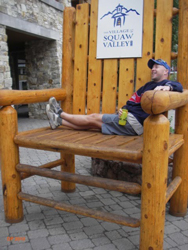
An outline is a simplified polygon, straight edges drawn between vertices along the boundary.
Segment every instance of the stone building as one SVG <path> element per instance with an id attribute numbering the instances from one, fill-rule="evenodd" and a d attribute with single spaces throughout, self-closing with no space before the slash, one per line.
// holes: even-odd
<path id="1" fill-rule="evenodd" d="M 60 87 L 61 80 L 62 46 L 63 9 L 67 6 L 75 5 L 85 1 L 72 0 L 8 0 L 0 0 L 0 89 L 4 88 L 13 89 L 39 89 Z M 43 103 L 29 105 L 29 116 L 32 118 L 46 118 L 45 111 L 45 104 Z"/>

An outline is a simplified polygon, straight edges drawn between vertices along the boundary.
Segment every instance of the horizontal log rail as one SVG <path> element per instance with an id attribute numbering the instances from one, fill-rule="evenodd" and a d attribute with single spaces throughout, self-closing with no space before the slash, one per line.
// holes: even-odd
<path id="1" fill-rule="evenodd" d="M 66 92 L 64 89 L 60 88 L 55 88 L 51 89 L 33 90 L 13 90 L 1 89 L 0 92 L 0 106 L 5 106 L 22 104 L 26 104 L 40 102 L 46 102 L 48 101 L 50 97 L 54 96 L 58 100 L 65 100 L 66 96 Z"/>
<path id="2" fill-rule="evenodd" d="M 64 164 L 65 160 L 64 162 L 64 159 L 60 159 L 52 162 L 50 162 L 46 164 L 41 165 L 37 168 L 41 168 L 48 169 L 54 168 L 60 165 Z M 27 178 L 33 176 L 33 174 L 25 173 L 21 173 L 21 178 L 22 180 Z"/>
<path id="3" fill-rule="evenodd" d="M 188 91 L 187 89 L 183 89 L 185 90 L 181 93 L 180 92 L 166 91 L 159 91 L 155 90 L 147 91 L 143 94 L 141 101 L 141 105 L 144 111 L 149 114 L 160 114 L 166 111 L 173 109 L 186 105 L 188 102 Z"/>
<path id="4" fill-rule="evenodd" d="M 58 202 L 48 199 L 40 197 L 35 196 L 21 192 L 19 193 L 18 194 L 18 199 L 23 200 L 46 206 L 63 211 L 67 211 L 68 212 L 90 217 L 97 219 L 103 220 L 109 222 L 116 223 L 125 226 L 134 227 L 138 227 L 140 226 L 140 222 L 138 219 L 110 213 L 98 211 L 78 206 L 72 205 L 67 204 L 62 202 Z"/>
<path id="5" fill-rule="evenodd" d="M 188 103 L 188 90 L 185 89 L 183 93 L 175 92 L 163 91 L 155 91 L 153 90 L 145 92 L 142 97 L 141 104 L 144 111 L 150 114 L 158 114 L 184 105 Z M 58 100 L 64 101 L 66 97 L 66 91 L 61 88 L 57 89 L 32 90 L 0 90 L 0 106 L 16 105 L 21 104 L 25 104 L 41 102 L 47 102 L 50 97 L 54 96 Z M 118 98 L 118 94 L 117 92 L 116 98 Z M 102 92 L 101 97 L 102 99 Z M 87 92 L 86 95 L 87 97 Z"/>
<path id="6" fill-rule="evenodd" d="M 178 176 L 174 178 L 174 179 L 169 185 L 166 192 L 166 204 L 175 192 L 181 183 L 182 182 L 182 178 Z"/>
<path id="7" fill-rule="evenodd" d="M 54 179 L 61 180 L 68 182 L 72 182 L 81 184 L 86 185 L 102 188 L 110 190 L 122 192 L 130 194 L 137 194 L 141 193 L 141 188 L 140 184 L 121 181 L 105 179 L 98 177 L 84 176 L 76 174 L 72 174 L 65 172 L 55 171 L 57 170 L 40 169 L 36 167 L 22 164 L 17 164 L 16 168 L 18 172 L 22 172 L 34 175 L 34 174 L 37 175 Z"/>
<path id="8" fill-rule="evenodd" d="M 170 146 L 169 152 L 169 156 L 170 156 L 180 148 L 184 143 L 184 139 L 183 138 L 181 139 L 171 147 Z"/>
<path id="9" fill-rule="evenodd" d="M 21 104 L 25 104 L 41 102 L 46 102 L 48 101 L 50 97 L 54 96 L 58 101 L 62 101 L 65 100 L 66 96 L 66 92 L 64 89 L 60 88 L 55 88 L 57 89 L 53 89 L 33 90 L 9 90 L 1 89 L 0 92 L 0 106 L 16 105 Z M 177 57 L 177 55 L 178 54 L 174 53 L 174 57 Z M 116 99 L 118 99 L 118 92 L 116 95 Z M 102 91 L 100 97 L 102 100 Z M 86 91 L 86 98 L 88 94 Z"/>

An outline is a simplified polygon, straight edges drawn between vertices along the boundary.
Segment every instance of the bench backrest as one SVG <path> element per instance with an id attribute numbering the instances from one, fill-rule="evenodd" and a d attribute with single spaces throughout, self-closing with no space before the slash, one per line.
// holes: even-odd
<path id="1" fill-rule="evenodd" d="M 66 90 L 68 95 L 67 100 L 63 107 L 68 112 L 72 112 L 76 114 L 105 113 L 114 113 L 116 109 L 122 107 L 131 96 L 133 92 L 151 79 L 151 70 L 147 67 L 147 63 L 150 58 L 162 58 L 169 64 L 171 64 L 171 59 L 177 58 L 177 54 L 171 52 L 172 30 L 172 16 L 178 13 L 178 9 L 173 8 L 173 0 L 157 0 L 157 10 L 154 9 L 154 0 L 144 0 L 143 36 L 143 41 L 142 58 L 114 59 L 96 59 L 97 31 L 98 7 L 98 0 L 92 0 L 90 5 L 86 3 L 77 5 L 76 10 L 73 8 L 66 8 L 64 12 L 63 58 L 63 68 L 62 85 Z M 154 21 L 156 17 L 155 44 L 155 53 L 153 53 Z M 179 40 L 181 43 L 181 38 L 179 35 Z"/>

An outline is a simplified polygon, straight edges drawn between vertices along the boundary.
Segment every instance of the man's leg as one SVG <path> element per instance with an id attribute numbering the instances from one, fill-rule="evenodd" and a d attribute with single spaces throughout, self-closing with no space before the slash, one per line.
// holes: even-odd
<path id="1" fill-rule="evenodd" d="M 69 114 L 63 111 L 60 106 L 59 104 L 54 97 L 51 97 L 49 101 L 49 103 L 46 107 L 47 116 L 48 116 L 51 127 L 54 129 L 60 125 L 62 125 L 66 126 L 70 128 L 83 130 L 88 129 L 100 129 L 101 131 L 102 125 L 102 114 L 81 115 L 77 115 Z"/>
<path id="2" fill-rule="evenodd" d="M 63 125 L 76 129 L 101 129 L 102 125 L 102 118 L 103 114 L 99 114 L 81 115 L 77 115 L 69 114 L 65 112 L 62 112 L 60 115 L 60 116 L 63 120 L 62 121 L 62 125 Z"/>
<path id="3" fill-rule="evenodd" d="M 92 129 L 100 129 L 101 131 L 102 125 L 102 114 L 81 115 L 75 115 L 69 114 L 65 112 L 61 112 L 61 114 L 60 115 L 55 113 L 50 109 L 50 105 L 48 103 L 46 107 L 46 112 L 48 117 L 51 128 L 54 129 L 61 125 L 63 125 L 73 129 L 81 130 Z"/>

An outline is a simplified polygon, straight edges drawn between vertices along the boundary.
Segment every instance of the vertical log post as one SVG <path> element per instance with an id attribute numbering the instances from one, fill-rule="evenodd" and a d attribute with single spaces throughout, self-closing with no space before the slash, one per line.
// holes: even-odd
<path id="1" fill-rule="evenodd" d="M 63 25 L 63 47 L 62 54 L 63 52 L 62 75 L 62 86 L 66 91 L 66 99 L 61 105 L 63 109 L 64 110 L 69 113 L 72 113 L 73 109 L 73 87 L 74 65 L 74 59 L 73 61 L 74 53 L 74 46 L 75 16 L 75 8 L 72 8 L 68 7 L 70 8 L 65 8 L 64 12 Z M 74 155 L 70 154 L 65 154 L 61 153 L 61 157 L 65 160 L 63 165 L 61 165 L 61 171 L 63 171 L 71 173 L 75 173 L 75 159 Z M 75 190 L 75 183 L 68 182 L 62 181 L 61 184 L 61 190 L 65 192 L 74 192 Z"/>
<path id="2" fill-rule="evenodd" d="M 187 130 L 188 124 L 188 105 L 180 108 L 176 110 L 176 120 L 175 133 L 183 134 L 185 142 L 183 146 L 174 154 L 173 178 L 179 175 L 182 179 L 182 183 L 175 193 L 171 199 L 170 206 L 170 213 L 175 216 L 182 216 L 186 215 L 187 211 L 188 191 L 188 128 Z M 188 87 L 188 31 L 187 27 L 188 13 L 188 0 L 179 0 L 179 12 L 178 47 L 178 80 L 183 86 L 186 90 Z"/>
<path id="3" fill-rule="evenodd" d="M 2 186 L 4 203 L 5 217 L 6 222 L 11 223 L 17 223 L 23 220 L 23 212 L 22 201 L 17 198 L 17 194 L 21 191 L 21 181 L 20 174 L 16 170 L 16 166 L 19 162 L 19 154 L 17 145 L 14 144 L 13 139 L 18 130 L 17 123 L 17 113 L 15 109 L 10 106 L 6 106 L 0 110 L 0 124 L 1 144 L 0 142 L 1 148 L 1 157 L 2 179 Z"/>
<path id="4" fill-rule="evenodd" d="M 70 154 L 65 154 L 61 153 L 61 157 L 64 159 L 64 163 L 65 164 L 61 165 L 61 171 L 65 172 L 74 173 L 75 173 L 75 160 L 74 155 Z M 61 181 L 61 190 L 64 192 L 70 193 L 75 191 L 76 187 L 75 183 L 63 181 Z"/>
<path id="5" fill-rule="evenodd" d="M 140 250 L 152 249 L 159 250 L 163 249 L 164 228 L 165 222 L 165 212 L 166 202 L 165 200 L 167 184 L 168 158 L 169 129 L 169 122 L 167 118 L 163 115 L 151 115 L 145 120 L 144 125 L 144 140 L 143 159 L 142 182 L 141 214 L 140 242 Z"/>
<path id="6" fill-rule="evenodd" d="M 181 184 L 175 193 L 172 197 L 170 201 L 170 214 L 171 214 L 178 217 L 182 217 L 186 215 L 187 211 L 187 204 L 188 198 L 187 196 L 188 188 L 188 139 L 188 104 L 184 106 L 177 109 L 176 114 L 176 120 L 175 133 L 179 134 L 183 134 L 185 142 L 180 149 L 177 150 L 174 155 L 173 166 L 173 174 L 172 178 L 174 179 L 176 176 L 180 176 L 182 178 L 182 182 Z"/>
<path id="7" fill-rule="evenodd" d="M 0 171 L 1 169 L 1 130 L 0 132 Z M 0 106 L 0 110 L 1 112 L 1 108 Z"/>

